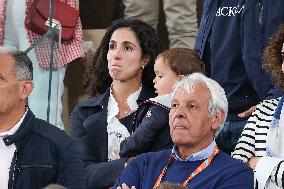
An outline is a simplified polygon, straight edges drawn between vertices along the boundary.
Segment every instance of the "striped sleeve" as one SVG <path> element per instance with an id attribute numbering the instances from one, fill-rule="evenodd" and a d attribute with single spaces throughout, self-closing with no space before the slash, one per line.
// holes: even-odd
<path id="1" fill-rule="evenodd" d="M 254 156 L 255 148 L 255 125 L 257 117 L 254 114 L 248 121 L 237 144 L 233 153 L 232 152 L 232 157 L 240 160 L 246 163 L 247 163 L 250 158 Z"/>
<path id="2" fill-rule="evenodd" d="M 231 156 L 244 162 L 247 163 L 250 158 L 255 156 L 260 157 L 261 157 L 265 154 L 266 150 L 266 144 L 267 134 L 269 130 L 269 126 L 271 121 L 273 117 L 274 111 L 277 105 L 279 99 L 274 99 L 270 100 L 266 100 L 261 103 L 257 106 L 255 111 L 249 119 L 236 146 L 234 151 Z"/>
<path id="3" fill-rule="evenodd" d="M 271 176 L 271 181 L 275 182 L 277 186 L 280 186 L 278 187 L 283 188 L 284 186 L 283 173 L 284 175 L 284 158 L 283 160 L 279 162 L 279 163 L 273 170 Z"/>

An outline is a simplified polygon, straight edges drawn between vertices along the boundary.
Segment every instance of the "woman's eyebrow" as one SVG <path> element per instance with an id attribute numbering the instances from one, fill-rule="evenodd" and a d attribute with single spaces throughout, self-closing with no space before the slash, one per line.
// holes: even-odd
<path id="1" fill-rule="evenodd" d="M 130 45 L 132 45 L 136 47 L 136 44 L 129 41 L 123 41 L 123 44 Z"/>

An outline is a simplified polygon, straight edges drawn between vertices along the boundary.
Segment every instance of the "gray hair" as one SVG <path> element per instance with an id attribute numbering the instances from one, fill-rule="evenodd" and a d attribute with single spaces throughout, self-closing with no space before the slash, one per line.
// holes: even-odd
<path id="1" fill-rule="evenodd" d="M 21 51 L 12 49 L 11 48 L 1 47 L 0 48 L 0 54 L 7 54 L 11 56 L 15 61 L 15 74 L 16 78 L 18 81 L 27 80 L 33 80 L 33 68 L 32 63 L 30 59 L 27 55 L 27 54 Z"/>
<path id="2" fill-rule="evenodd" d="M 224 123 L 225 122 L 228 110 L 228 102 L 225 93 L 224 89 L 215 81 L 211 79 L 200 73 L 194 73 L 187 76 L 180 81 L 176 83 L 174 87 L 173 86 L 173 91 L 172 96 L 176 93 L 179 88 L 181 88 L 185 89 L 188 93 L 192 91 L 193 89 L 193 85 L 196 84 L 201 84 L 206 87 L 208 88 L 211 98 L 209 102 L 208 108 L 209 116 L 213 118 L 216 114 L 218 110 L 224 112 L 224 119 L 217 130 L 215 131 L 214 136 L 217 137 L 217 136 L 223 127 Z"/>

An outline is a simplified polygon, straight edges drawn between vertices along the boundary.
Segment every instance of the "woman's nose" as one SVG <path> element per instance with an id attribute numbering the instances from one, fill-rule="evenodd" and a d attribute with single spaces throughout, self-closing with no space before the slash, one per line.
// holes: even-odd
<path id="1" fill-rule="evenodd" d="M 113 55 L 115 59 L 120 59 L 121 57 L 121 49 L 120 48 L 116 48 L 113 52 Z"/>

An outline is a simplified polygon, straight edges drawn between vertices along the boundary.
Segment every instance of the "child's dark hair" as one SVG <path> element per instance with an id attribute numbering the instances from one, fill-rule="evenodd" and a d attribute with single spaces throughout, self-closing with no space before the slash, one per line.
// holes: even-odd
<path id="1" fill-rule="evenodd" d="M 200 58 L 197 53 L 190 49 L 184 48 L 174 48 L 165 51 L 158 55 L 157 59 L 160 58 L 169 65 L 172 71 L 176 73 L 176 75 L 187 75 L 195 72 L 199 72 L 204 74 L 205 70 L 205 66 L 203 62 Z"/>

